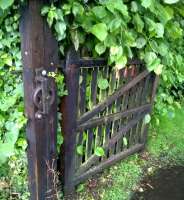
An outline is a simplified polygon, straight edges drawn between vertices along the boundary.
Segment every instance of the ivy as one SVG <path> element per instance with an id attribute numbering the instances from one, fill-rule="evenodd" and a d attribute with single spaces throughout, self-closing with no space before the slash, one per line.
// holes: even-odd
<path id="1" fill-rule="evenodd" d="M 181 1 L 167 0 L 163 1 L 155 0 L 141 0 L 140 2 L 134 1 L 125 1 L 125 3 L 121 0 L 114 1 L 110 0 L 100 1 L 93 3 L 88 2 L 87 6 L 83 1 L 76 2 L 74 1 L 65 1 L 56 7 L 53 3 L 50 8 L 47 7 L 42 9 L 42 14 L 47 16 L 47 20 L 52 22 L 48 24 L 54 24 L 56 33 L 59 40 L 65 40 L 67 34 L 67 40 L 71 40 L 77 51 L 80 46 L 84 45 L 93 50 L 94 57 L 105 53 L 109 53 L 109 64 L 113 65 L 118 69 L 125 67 L 128 59 L 134 56 L 145 60 L 147 66 L 150 71 L 154 71 L 160 73 L 163 65 L 162 61 L 166 55 L 168 47 L 168 41 L 177 39 L 182 37 L 183 33 L 181 25 L 177 20 L 178 16 L 177 11 L 183 4 Z M 153 56 L 151 61 L 147 62 L 147 58 L 150 51 Z M 65 45 L 65 41 L 61 46 L 62 53 L 64 53 Z M 118 52 L 112 54 L 112 49 L 117 48 Z M 60 19 L 58 20 L 58 13 L 60 13 Z"/>
<path id="2" fill-rule="evenodd" d="M 14 0 L 0 0 L 0 7 L 3 11 L 4 10 L 8 8 L 13 4 Z"/>
<path id="3" fill-rule="evenodd" d="M 7 157 L 8 158 L 16 153 L 16 148 L 24 151 L 26 146 L 26 141 L 24 135 L 24 127 L 26 120 L 23 115 L 24 106 L 23 103 L 23 93 L 22 78 L 15 73 L 22 68 L 21 62 L 20 43 L 20 38 L 18 29 L 19 25 L 19 20 L 20 16 L 18 11 L 19 7 L 15 5 L 9 10 L 9 6 L 11 6 L 14 1 L 6 1 L 0 0 L 0 7 L 6 15 L 4 19 L 1 23 L 0 34 L 0 41 L 1 39 L 0 48 L 0 122 L 0 155 L 1 153 L 0 161 L 0 165 L 7 161 Z"/>

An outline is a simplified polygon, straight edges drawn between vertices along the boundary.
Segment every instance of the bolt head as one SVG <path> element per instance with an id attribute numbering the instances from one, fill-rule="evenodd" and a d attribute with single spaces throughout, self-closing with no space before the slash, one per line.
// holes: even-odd
<path id="1" fill-rule="evenodd" d="M 42 119 L 42 114 L 38 113 L 35 114 L 36 119 Z"/>
<path id="2" fill-rule="evenodd" d="M 43 70 L 42 73 L 43 76 L 46 76 L 47 75 L 47 71 L 45 70 Z"/>

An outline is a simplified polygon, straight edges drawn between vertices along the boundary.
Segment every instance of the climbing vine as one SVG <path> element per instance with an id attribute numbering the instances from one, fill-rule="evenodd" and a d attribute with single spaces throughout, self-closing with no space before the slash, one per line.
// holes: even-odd
<path id="1" fill-rule="evenodd" d="M 137 57 L 144 60 L 149 71 L 153 71 L 157 74 L 161 76 L 161 86 L 159 90 L 156 107 L 156 111 L 163 114 L 172 113 L 174 103 L 175 104 L 179 106 L 179 104 L 174 102 L 174 98 L 180 96 L 182 88 L 177 87 L 183 83 L 184 78 L 183 61 L 183 46 L 184 40 L 183 36 L 184 20 L 184 5 L 183 1 L 177 0 L 139 0 L 135 1 L 123 0 L 108 0 L 88 1 L 78 0 L 80 1 L 66 0 L 61 3 L 57 2 L 43 8 L 41 12 L 43 16 L 47 16 L 48 25 L 53 28 L 60 45 L 60 52 L 64 55 L 68 45 L 73 44 L 76 50 L 84 46 L 96 57 L 102 56 L 107 58 L 109 63 L 117 70 L 125 67 L 128 59 L 133 57 Z M 178 92 L 172 93 L 173 84 Z"/>

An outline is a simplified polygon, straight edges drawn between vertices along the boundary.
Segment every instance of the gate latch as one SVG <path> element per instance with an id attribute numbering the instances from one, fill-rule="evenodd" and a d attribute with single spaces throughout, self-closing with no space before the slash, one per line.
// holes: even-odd
<path id="1" fill-rule="evenodd" d="M 47 72 L 45 69 L 39 68 L 40 69 L 36 69 L 36 75 L 35 77 L 36 87 L 33 93 L 33 101 L 36 108 L 38 109 L 35 114 L 35 118 L 40 119 L 42 119 L 45 115 L 49 114 L 50 109 L 52 104 L 54 103 L 55 97 L 55 92 L 53 87 L 52 86 L 51 79 L 52 78 L 48 77 Z"/>

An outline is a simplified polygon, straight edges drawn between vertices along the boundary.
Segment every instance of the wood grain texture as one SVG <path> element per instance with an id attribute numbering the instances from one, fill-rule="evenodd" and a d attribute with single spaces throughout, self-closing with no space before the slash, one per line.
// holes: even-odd
<path id="1" fill-rule="evenodd" d="M 25 114 L 28 119 L 28 123 L 26 129 L 28 145 L 28 154 L 29 176 L 29 188 L 31 195 L 30 200 L 44 200 L 50 197 L 56 200 L 56 183 L 55 185 L 54 180 L 56 169 L 56 141 L 57 119 L 57 102 L 56 85 L 54 79 L 49 79 L 50 86 L 54 92 L 54 103 L 50 106 L 48 115 L 43 115 L 42 119 L 35 119 L 35 113 L 37 110 L 33 102 L 33 92 L 36 86 L 35 75 L 35 69 L 43 68 L 49 70 L 52 64 L 52 71 L 56 70 L 54 64 L 58 63 L 58 50 L 57 43 L 47 25 L 47 22 L 40 15 L 40 11 L 42 7 L 48 1 L 40 0 L 29 0 L 26 5 L 22 10 L 21 24 L 20 28 L 21 36 L 21 46 L 24 70 L 24 85 L 25 107 Z"/>
<path id="2" fill-rule="evenodd" d="M 61 167 L 60 165 L 62 180 L 63 178 L 64 187 L 64 191 L 65 195 L 67 195 L 74 192 L 75 186 L 73 182 L 73 179 L 75 174 L 75 170 L 76 164 L 75 166 L 76 154 L 76 140 L 77 142 L 76 133 L 76 127 L 77 113 L 79 108 L 78 105 L 79 80 L 79 68 L 76 64 L 71 64 L 72 60 L 77 60 L 78 56 L 73 47 L 69 52 L 67 56 L 65 70 L 65 78 L 68 94 L 68 95 L 62 98 L 61 108 L 62 118 L 62 130 L 64 138 L 64 142 L 61 149 L 62 154 L 61 155 Z"/>

